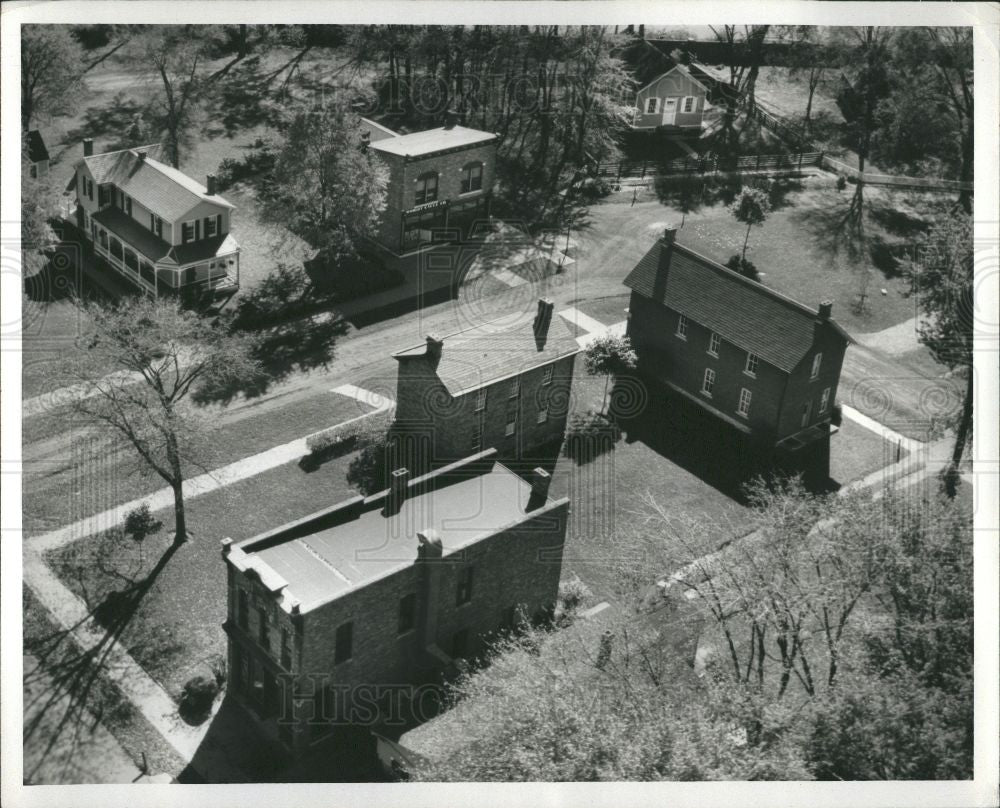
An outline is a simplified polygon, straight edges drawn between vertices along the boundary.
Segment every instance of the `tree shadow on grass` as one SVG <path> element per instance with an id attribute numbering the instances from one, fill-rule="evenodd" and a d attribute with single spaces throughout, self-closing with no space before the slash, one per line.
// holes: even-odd
<path id="1" fill-rule="evenodd" d="M 834 264 L 836 258 L 842 255 L 847 257 L 851 262 L 857 262 L 866 258 L 868 244 L 863 228 L 859 226 L 853 214 L 852 201 L 853 191 L 848 190 L 827 201 L 816 206 L 799 208 L 790 214 L 794 223 L 806 231 L 817 252 L 826 255 L 830 264 Z"/>
<path id="2" fill-rule="evenodd" d="M 109 705 L 123 718 L 135 715 L 135 709 L 128 701 L 121 699 L 108 680 L 125 672 L 118 669 L 113 653 L 146 596 L 181 545 L 171 544 L 147 574 L 129 581 L 127 575 L 125 588 L 108 593 L 74 625 L 49 632 L 43 636 L 26 640 L 24 649 L 38 660 L 38 667 L 25 673 L 25 688 L 38 685 L 38 690 L 25 704 L 24 741 L 26 745 L 38 733 L 50 731 L 40 757 L 44 760 L 61 741 L 76 749 L 85 741 L 84 734 L 93 723 L 92 712 L 100 719 Z M 97 638 L 82 649 L 73 634 L 92 621 L 88 639 Z"/>
<path id="3" fill-rule="evenodd" d="M 275 74 L 262 72 L 259 56 L 249 56 L 232 65 L 224 75 L 220 75 L 212 90 L 206 97 L 204 103 L 206 133 L 216 135 L 224 132 L 229 138 L 241 131 L 261 125 L 275 125 L 279 109 L 272 102 L 276 78 Z"/>
<path id="4" fill-rule="evenodd" d="M 120 91 L 104 104 L 88 107 L 80 125 L 66 133 L 66 140 L 72 143 L 88 138 L 94 139 L 107 138 L 108 142 L 95 144 L 95 153 L 99 153 L 125 147 L 125 137 L 137 116 L 141 116 L 144 121 L 152 123 L 161 117 L 153 103 L 137 101 Z M 156 127 L 150 126 L 148 131 L 155 131 Z"/>

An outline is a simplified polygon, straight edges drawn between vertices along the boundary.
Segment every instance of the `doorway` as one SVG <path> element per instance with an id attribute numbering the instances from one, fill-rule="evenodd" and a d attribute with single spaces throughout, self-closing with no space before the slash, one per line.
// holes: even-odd
<path id="1" fill-rule="evenodd" d="M 662 113 L 662 125 L 674 125 L 676 116 L 677 106 L 677 98 L 665 98 Z"/>

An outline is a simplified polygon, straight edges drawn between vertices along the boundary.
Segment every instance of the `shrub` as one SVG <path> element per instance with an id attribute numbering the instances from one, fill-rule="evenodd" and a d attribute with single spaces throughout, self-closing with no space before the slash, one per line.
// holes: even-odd
<path id="1" fill-rule="evenodd" d="M 558 589 L 558 602 L 556 612 L 557 621 L 565 624 L 572 621 L 580 607 L 593 596 L 591 591 L 579 577 L 574 574 L 573 578 L 560 582 Z"/>
<path id="2" fill-rule="evenodd" d="M 310 452 L 314 454 L 321 454 L 333 451 L 349 442 L 362 446 L 367 446 L 384 438 L 387 432 L 392 419 L 392 409 L 345 424 L 335 426 L 307 437 L 306 444 Z"/>
<path id="3" fill-rule="evenodd" d="M 743 276 L 755 281 L 760 282 L 760 276 L 758 271 L 753 263 L 747 259 L 743 258 L 738 254 L 733 254 L 727 261 L 725 266 Z"/>
<path id="4" fill-rule="evenodd" d="M 148 504 L 144 502 L 142 505 L 134 509 L 127 514 L 124 521 L 124 531 L 133 541 L 140 543 L 148 536 L 158 531 L 162 525 L 160 521 L 153 517 Z"/>
<path id="5" fill-rule="evenodd" d="M 838 175 L 836 181 L 836 189 L 839 191 L 843 191 L 846 187 L 847 181 L 844 175 Z"/>
<path id="6" fill-rule="evenodd" d="M 210 710 L 215 698 L 219 691 L 219 687 L 215 679 L 204 675 L 199 675 L 192 678 L 185 683 L 180 700 L 180 712 L 187 717 L 191 718 L 204 717 Z"/>
<path id="7" fill-rule="evenodd" d="M 226 657 L 221 654 L 216 654 L 211 658 L 209 663 L 214 679 L 220 691 L 227 681 L 227 662 Z"/>

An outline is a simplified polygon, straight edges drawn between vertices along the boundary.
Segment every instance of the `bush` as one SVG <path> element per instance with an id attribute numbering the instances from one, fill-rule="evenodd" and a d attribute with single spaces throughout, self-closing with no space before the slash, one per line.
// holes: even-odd
<path id="1" fill-rule="evenodd" d="M 573 578 L 560 582 L 558 589 L 558 601 L 556 611 L 556 621 L 565 624 L 572 621 L 580 607 L 593 596 L 591 591 L 578 576 L 574 574 Z"/>
<path id="2" fill-rule="evenodd" d="M 216 180 L 217 190 L 221 192 L 231 187 L 237 182 L 247 179 L 260 174 L 265 174 L 273 168 L 275 163 L 275 155 L 264 141 L 258 138 L 254 144 L 254 149 L 248 152 L 241 161 L 231 158 L 224 158 L 220 163 L 216 171 Z"/>
<path id="3" fill-rule="evenodd" d="M 727 261 L 725 266 L 743 276 L 755 281 L 760 282 L 760 275 L 753 262 L 748 259 L 743 258 L 738 254 L 733 254 Z"/>
<path id="4" fill-rule="evenodd" d="M 153 517 L 148 504 L 144 503 L 128 513 L 124 521 L 124 531 L 133 541 L 140 543 L 148 536 L 158 531 L 162 525 L 160 521 Z"/>
<path id="5" fill-rule="evenodd" d="M 199 674 L 186 682 L 183 689 L 180 702 L 180 711 L 185 717 L 192 718 L 204 717 L 208 714 L 219 691 L 219 686 L 214 678 Z"/>
<path id="6" fill-rule="evenodd" d="M 846 187 L 847 181 L 844 175 L 838 175 L 836 181 L 836 189 L 839 191 L 843 191 Z"/>

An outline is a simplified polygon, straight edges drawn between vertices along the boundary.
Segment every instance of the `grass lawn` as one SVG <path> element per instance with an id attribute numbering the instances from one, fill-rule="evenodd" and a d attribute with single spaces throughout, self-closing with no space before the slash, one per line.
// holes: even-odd
<path id="1" fill-rule="evenodd" d="M 162 479 L 147 472 L 136 474 L 135 452 L 125 445 L 117 449 L 98 435 L 93 446 L 83 443 L 85 432 L 82 428 L 74 443 L 87 455 L 81 458 L 76 451 L 66 452 L 63 442 L 54 448 L 49 455 L 25 461 L 23 510 L 25 535 L 31 536 L 72 522 L 166 487 Z M 372 410 L 371 406 L 339 394 L 324 392 L 306 397 L 293 408 L 269 409 L 267 401 L 255 402 L 229 415 L 224 422 L 212 429 L 202 456 L 205 469 L 210 470 L 329 427 Z M 41 429 L 39 436 L 46 434 L 44 421 L 59 418 L 58 413 L 30 419 L 24 423 L 27 429 Z M 204 472 L 201 468 L 189 467 L 189 478 Z"/>
<path id="2" fill-rule="evenodd" d="M 613 325 L 626 320 L 625 310 L 629 303 L 629 294 L 626 292 L 622 294 L 579 302 L 575 307 L 585 314 L 601 322 L 605 325 Z"/>
<path id="3" fill-rule="evenodd" d="M 908 452 L 902 448 L 897 458 L 897 446 L 871 431 L 845 417 L 838 432 L 831 437 L 830 450 L 830 478 L 842 485 L 862 478 L 871 473 L 906 457 Z"/>
<path id="4" fill-rule="evenodd" d="M 356 453 L 328 462 L 309 474 L 294 464 L 288 464 L 187 502 L 187 521 L 194 538 L 175 552 L 158 573 L 120 637 L 132 656 L 177 699 L 186 680 L 204 671 L 216 655 L 225 655 L 226 643 L 221 624 L 225 618 L 226 574 L 220 555 L 220 541 L 227 536 L 238 542 L 336 503 L 357 493 L 346 483 L 346 469 Z M 173 513 L 168 509 L 155 514 L 164 524 L 158 534 L 146 540 L 141 564 L 135 546 L 119 548 L 102 535 L 93 536 L 53 553 L 49 560 L 64 582 L 93 609 L 110 591 L 126 589 L 131 581 L 138 582 L 152 571 L 169 547 L 168 532 L 173 528 Z"/>

